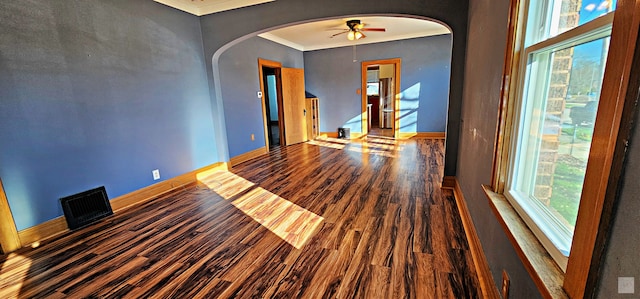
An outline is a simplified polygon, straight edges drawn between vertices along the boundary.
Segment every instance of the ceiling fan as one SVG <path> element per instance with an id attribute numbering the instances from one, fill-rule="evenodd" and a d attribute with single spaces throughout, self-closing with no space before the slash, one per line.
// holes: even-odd
<path id="1" fill-rule="evenodd" d="M 365 28 L 365 24 L 358 20 L 349 20 L 345 22 L 348 28 L 349 29 L 343 29 L 343 32 L 338 33 L 331 36 L 331 38 L 343 34 L 347 33 L 347 40 L 357 40 L 367 37 L 363 32 L 364 31 L 381 32 L 385 32 L 387 30 L 384 28 Z"/>

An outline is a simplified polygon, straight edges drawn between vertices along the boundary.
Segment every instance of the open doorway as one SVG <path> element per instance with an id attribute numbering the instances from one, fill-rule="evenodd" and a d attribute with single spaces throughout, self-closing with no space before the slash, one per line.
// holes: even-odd
<path id="1" fill-rule="evenodd" d="M 394 138 L 397 134 L 398 120 L 400 77 L 400 59 L 390 59 L 388 60 L 366 61 L 362 63 L 362 91 L 363 116 L 363 132 L 368 135 L 388 137 Z"/>
<path id="2" fill-rule="evenodd" d="M 276 70 L 277 69 L 264 66 L 262 67 L 263 72 L 264 98 L 268 130 L 268 140 L 270 147 L 279 146 L 281 141 L 280 126 L 280 118 L 278 114 L 279 112 L 277 92 L 278 93 L 277 87 Z"/>
<path id="3" fill-rule="evenodd" d="M 260 79 L 260 84 L 262 96 L 262 102 L 265 133 L 265 146 L 270 150 L 274 148 L 285 144 L 284 126 L 283 122 L 282 99 L 281 64 L 278 62 L 259 59 L 258 64 Z"/>

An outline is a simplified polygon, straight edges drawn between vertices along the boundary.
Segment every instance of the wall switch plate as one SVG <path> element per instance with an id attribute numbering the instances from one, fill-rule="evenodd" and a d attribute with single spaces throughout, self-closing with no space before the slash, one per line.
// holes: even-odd
<path id="1" fill-rule="evenodd" d="M 634 277 L 618 277 L 618 293 L 621 294 L 633 294 L 635 293 L 634 286 Z"/>
<path id="2" fill-rule="evenodd" d="M 159 169 L 156 169 L 152 171 L 153 179 L 154 180 L 159 180 L 160 178 L 160 174 Z"/>
<path id="3" fill-rule="evenodd" d="M 255 139 L 255 135 L 253 134 L 251 134 L 251 141 L 254 141 Z"/>
<path id="4" fill-rule="evenodd" d="M 262 94 L 263 95 L 261 91 L 258 91 L 257 93 L 257 97 L 260 98 L 262 98 Z"/>

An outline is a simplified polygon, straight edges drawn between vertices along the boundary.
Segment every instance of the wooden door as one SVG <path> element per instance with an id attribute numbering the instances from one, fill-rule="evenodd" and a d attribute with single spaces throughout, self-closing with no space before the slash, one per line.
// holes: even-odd
<path id="1" fill-rule="evenodd" d="M 304 69 L 282 68 L 281 71 L 282 93 L 282 110 L 284 115 L 285 139 L 287 145 L 308 141 L 307 132 L 305 105 Z"/>

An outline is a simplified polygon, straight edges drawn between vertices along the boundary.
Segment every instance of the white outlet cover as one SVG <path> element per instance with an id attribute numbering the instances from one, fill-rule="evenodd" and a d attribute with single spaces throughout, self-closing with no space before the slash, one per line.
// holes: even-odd
<path id="1" fill-rule="evenodd" d="M 618 277 L 618 293 L 621 294 L 633 294 L 635 293 L 634 286 L 634 277 Z"/>
<path id="2" fill-rule="evenodd" d="M 158 169 L 152 171 L 153 179 L 156 180 L 160 179 L 160 173 Z"/>

